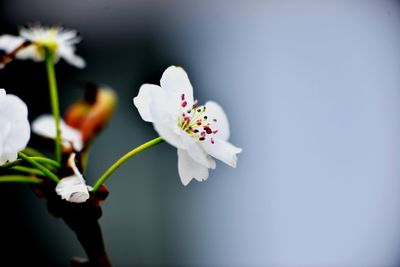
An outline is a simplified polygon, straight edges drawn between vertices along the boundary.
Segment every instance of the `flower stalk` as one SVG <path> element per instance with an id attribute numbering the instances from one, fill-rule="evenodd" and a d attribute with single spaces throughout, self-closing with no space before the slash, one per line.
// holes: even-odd
<path id="1" fill-rule="evenodd" d="M 45 59 L 48 78 L 49 84 L 50 96 L 52 112 L 55 121 L 56 127 L 55 150 L 55 157 L 58 163 L 61 163 L 62 151 L 61 152 L 62 146 L 61 134 L 60 125 L 60 116 L 59 103 L 58 92 L 55 73 L 54 64 L 54 54 L 50 48 L 45 48 Z"/>
<path id="2" fill-rule="evenodd" d="M 60 164 L 57 162 L 51 159 L 44 157 L 29 157 L 33 160 L 39 163 L 43 163 L 48 166 L 58 169 L 60 168 Z M 5 169 L 12 168 L 12 167 L 21 165 L 21 164 L 25 161 L 21 159 L 17 159 L 17 160 L 0 165 L 0 168 Z"/>
<path id="3" fill-rule="evenodd" d="M 40 184 L 42 180 L 34 177 L 32 177 L 20 175 L 7 175 L 3 176 L 0 176 L 0 183 L 16 183 L 35 184 Z"/>
<path id="4" fill-rule="evenodd" d="M 11 170 L 28 174 L 33 175 L 41 176 L 45 176 L 43 172 L 37 169 L 27 167 L 23 166 L 15 166 L 9 169 L 11 169 Z"/>
<path id="5" fill-rule="evenodd" d="M 119 159 L 108 169 L 104 173 L 97 181 L 93 187 L 92 192 L 96 192 L 99 188 L 107 179 L 112 173 L 129 159 L 141 152 L 150 148 L 160 143 L 164 142 L 164 141 L 161 137 L 157 137 L 157 138 L 151 140 L 139 146 L 127 153 Z"/>
<path id="6" fill-rule="evenodd" d="M 25 154 L 21 152 L 18 153 L 18 154 L 20 158 L 24 160 L 42 172 L 43 172 L 43 176 L 44 175 L 52 180 L 56 183 L 58 183 L 60 180 L 57 176 L 48 169 L 41 164 L 31 158 Z"/>

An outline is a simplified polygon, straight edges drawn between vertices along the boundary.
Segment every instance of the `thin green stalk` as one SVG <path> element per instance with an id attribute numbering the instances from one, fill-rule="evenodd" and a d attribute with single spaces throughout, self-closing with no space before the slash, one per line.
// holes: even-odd
<path id="1" fill-rule="evenodd" d="M 60 113 L 59 106 L 58 91 L 57 87 L 55 71 L 54 66 L 54 54 L 49 50 L 51 49 L 45 48 L 46 54 L 45 60 L 49 84 L 52 111 L 55 121 L 56 130 L 55 147 L 55 157 L 57 162 L 61 164 L 61 151 L 62 145 L 60 125 Z"/>
<path id="2" fill-rule="evenodd" d="M 36 161 L 37 162 L 45 164 L 53 167 L 58 169 L 60 168 L 60 164 L 58 162 L 48 158 L 44 157 L 30 157 L 31 159 Z"/>
<path id="3" fill-rule="evenodd" d="M 53 173 L 45 167 L 36 161 L 32 159 L 23 153 L 21 152 L 18 153 L 18 154 L 20 158 L 31 164 L 34 167 L 38 169 L 43 172 L 44 175 L 52 180 L 57 183 L 61 180 Z"/>
<path id="4" fill-rule="evenodd" d="M 0 176 L 0 183 L 17 183 L 36 184 L 40 184 L 42 180 L 34 177 L 31 177 L 20 175 L 8 175 L 4 176 Z"/>
<path id="5" fill-rule="evenodd" d="M 26 147 L 22 152 L 27 155 L 29 156 L 33 156 L 44 157 L 46 156 L 40 152 L 39 151 L 35 149 L 30 147 Z"/>
<path id="6" fill-rule="evenodd" d="M 17 160 L 10 162 L 5 163 L 2 165 L 0 165 L 1 170 L 2 169 L 6 169 L 19 165 L 23 162 L 21 159 L 17 159 Z"/>
<path id="7" fill-rule="evenodd" d="M 44 176 L 44 173 L 41 171 L 37 169 L 27 167 L 23 166 L 15 166 L 9 169 L 11 169 L 12 170 L 25 173 L 30 174 L 39 175 Z"/>
<path id="8" fill-rule="evenodd" d="M 158 137 L 143 144 L 134 149 L 127 153 L 119 159 L 110 167 L 106 171 L 97 181 L 93 187 L 92 192 L 94 192 L 98 190 L 98 189 L 107 179 L 114 171 L 129 159 L 139 153 L 156 145 L 164 141 L 161 137 Z"/>
<path id="9" fill-rule="evenodd" d="M 39 163 L 43 163 L 46 165 L 48 165 L 58 169 L 60 168 L 60 164 L 57 162 L 51 159 L 43 157 L 29 157 L 33 160 L 34 160 Z M 25 161 L 21 159 L 17 159 L 17 160 L 0 165 L 0 168 L 5 169 L 11 168 L 15 166 L 21 165 Z"/>

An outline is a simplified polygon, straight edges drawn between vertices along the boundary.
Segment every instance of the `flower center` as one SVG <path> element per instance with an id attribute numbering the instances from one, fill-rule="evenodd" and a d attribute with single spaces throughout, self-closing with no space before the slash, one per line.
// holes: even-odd
<path id="1" fill-rule="evenodd" d="M 56 51 L 58 46 L 57 36 L 58 34 L 58 30 L 56 29 L 50 29 L 43 33 L 42 35 L 38 36 L 34 42 L 34 44 L 36 47 L 38 53 L 44 58 L 45 54 L 45 49 L 47 49 L 54 55 Z"/>
<path id="2" fill-rule="evenodd" d="M 182 115 L 178 120 L 178 126 L 182 129 L 187 133 L 197 140 L 200 141 L 210 140 L 213 145 L 215 141 L 213 137 L 219 130 L 213 129 L 209 119 L 206 113 L 206 106 L 199 107 L 195 99 L 193 106 L 182 113 Z M 187 102 L 185 99 L 185 94 L 181 94 L 181 105 L 184 110 L 187 106 Z M 213 123 L 217 121 L 216 119 L 212 119 Z"/>

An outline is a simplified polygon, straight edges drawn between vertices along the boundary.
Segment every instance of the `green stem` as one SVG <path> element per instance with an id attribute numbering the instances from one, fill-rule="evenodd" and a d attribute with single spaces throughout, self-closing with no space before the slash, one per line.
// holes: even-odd
<path id="1" fill-rule="evenodd" d="M 143 144 L 139 146 L 127 153 L 119 159 L 110 167 L 106 171 L 97 181 L 93 187 L 92 192 L 94 192 L 98 190 L 98 189 L 107 179 L 114 171 L 129 159 L 139 153 L 160 143 L 164 141 L 161 137 L 158 137 Z"/>
<path id="2" fill-rule="evenodd" d="M 37 161 L 35 162 L 43 163 L 49 165 L 58 169 L 61 168 L 59 163 L 58 162 L 48 158 L 44 157 L 30 157 L 31 159 Z"/>
<path id="3" fill-rule="evenodd" d="M 15 166 L 9 169 L 19 172 L 21 172 L 29 174 L 39 175 L 44 176 L 44 173 L 41 171 L 37 169 L 27 167 L 23 166 Z"/>
<path id="4" fill-rule="evenodd" d="M 60 120 L 59 101 L 58 97 L 58 93 L 56 79 L 54 65 L 54 54 L 50 50 L 46 48 L 46 58 L 45 58 L 48 77 L 51 103 L 52 111 L 55 121 L 56 127 L 55 150 L 55 157 L 57 162 L 61 164 L 61 149 L 62 143 L 61 139 Z"/>
<path id="5" fill-rule="evenodd" d="M 17 160 L 10 162 L 8 162 L 0 166 L 1 169 L 6 169 L 19 165 L 23 162 L 21 159 L 17 159 Z"/>
<path id="6" fill-rule="evenodd" d="M 58 169 L 60 168 L 60 164 L 57 162 L 51 159 L 43 157 L 29 157 L 33 160 L 40 163 L 45 163 L 43 164 L 49 165 Z M 5 169 L 11 168 L 15 166 L 17 166 L 23 163 L 25 161 L 21 159 L 17 159 L 17 160 L 0 165 L 0 168 Z"/>
<path id="7" fill-rule="evenodd" d="M 41 183 L 41 179 L 20 175 L 8 175 L 4 176 L 0 176 L 0 183 L 26 183 L 39 184 Z"/>
<path id="8" fill-rule="evenodd" d="M 35 149 L 34 149 L 30 147 L 26 147 L 22 152 L 27 155 L 30 156 L 46 157 L 43 155 L 45 154 L 43 154 Z"/>
<path id="9" fill-rule="evenodd" d="M 43 172 L 43 174 L 55 182 L 58 183 L 60 180 L 57 176 L 45 167 L 36 161 L 32 159 L 23 153 L 21 152 L 18 153 L 18 154 L 20 158 L 21 158 L 32 165 L 34 167 L 38 169 Z"/>

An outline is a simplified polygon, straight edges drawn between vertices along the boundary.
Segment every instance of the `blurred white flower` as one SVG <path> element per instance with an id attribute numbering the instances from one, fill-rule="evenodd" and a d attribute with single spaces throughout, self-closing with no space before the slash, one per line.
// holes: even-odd
<path id="1" fill-rule="evenodd" d="M 163 74 L 160 82 L 161 86 L 150 84 L 145 84 L 141 86 L 138 96 L 134 98 L 134 103 L 138 110 L 143 120 L 153 123 L 155 129 L 164 140 L 178 149 L 178 170 L 183 185 L 187 185 L 193 178 L 199 181 L 203 181 L 207 179 L 209 174 L 208 168 L 214 169 L 216 165 L 213 157 L 222 161 L 232 167 L 236 167 L 237 158 L 236 154 L 240 153 L 241 149 L 227 142 L 230 134 L 228 120 L 222 108 L 215 102 L 208 102 L 203 106 L 198 106 L 197 102 L 193 98 L 193 88 L 186 73 L 182 68 L 174 66 L 170 66 Z"/>
<path id="2" fill-rule="evenodd" d="M 75 162 L 75 158 L 76 154 L 72 153 L 68 160 L 68 166 L 73 169 L 74 174 L 70 176 L 62 178 L 55 188 L 57 194 L 63 199 L 70 202 L 77 203 L 82 203 L 86 201 L 90 197 L 87 185 L 82 175 L 77 167 Z"/>
<path id="3" fill-rule="evenodd" d="M 78 152 L 83 149 L 83 142 L 82 135 L 80 131 L 69 126 L 61 119 L 60 121 L 60 125 L 62 144 L 65 149 L 69 149 L 73 148 L 74 151 Z M 55 120 L 53 116 L 49 114 L 45 114 L 38 117 L 32 123 L 32 131 L 36 134 L 43 137 L 52 139 L 56 139 L 56 127 Z"/>
<path id="4" fill-rule="evenodd" d="M 17 159 L 17 154 L 25 148 L 30 138 L 30 127 L 28 119 L 28 112 L 26 104 L 21 99 L 14 95 L 6 94 L 5 89 L 0 89 L 0 165 L 1 165 L 9 161 L 13 161 Z"/>
<path id="5" fill-rule="evenodd" d="M 7 53 L 12 53 L 18 48 L 20 48 L 16 52 L 15 57 L 19 59 L 30 59 L 34 61 L 45 61 L 45 49 L 48 49 L 53 52 L 55 62 L 62 58 L 70 64 L 80 68 L 85 67 L 85 61 L 80 57 L 75 54 L 75 45 L 81 41 L 81 39 L 76 31 L 72 30 L 68 30 L 61 27 L 32 26 L 28 28 L 21 28 L 19 32 L 20 36 L 15 36 L 6 34 L 0 36 L 0 49 L 5 51 Z"/>

